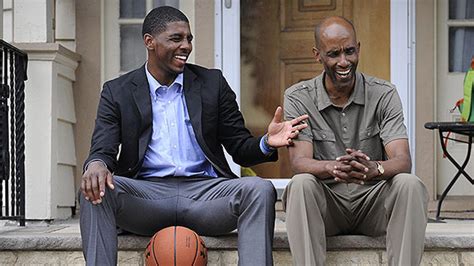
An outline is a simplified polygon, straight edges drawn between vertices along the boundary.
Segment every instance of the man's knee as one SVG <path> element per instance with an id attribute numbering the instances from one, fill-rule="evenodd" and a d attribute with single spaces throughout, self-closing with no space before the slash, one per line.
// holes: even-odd
<path id="1" fill-rule="evenodd" d="M 88 202 L 85 198 L 84 193 L 83 195 L 82 191 L 79 191 L 77 195 L 78 200 L 79 204 L 81 207 L 82 210 L 82 205 L 86 203 L 87 202 Z"/>
<path id="2" fill-rule="evenodd" d="M 245 177 L 244 184 L 245 190 L 247 190 L 252 194 L 256 195 L 258 197 L 262 197 L 272 201 L 276 201 L 276 191 L 271 181 L 257 177 Z"/>
<path id="3" fill-rule="evenodd" d="M 421 179 L 417 177 L 418 176 L 412 174 L 402 173 L 403 174 L 398 174 L 392 178 L 391 183 L 392 181 L 392 188 L 396 188 L 399 192 L 404 193 L 415 193 L 421 195 L 423 195 L 424 202 L 428 202 L 428 195 L 427 190 Z"/>
<path id="4" fill-rule="evenodd" d="M 285 189 L 282 196 L 283 209 L 287 212 L 287 206 L 290 200 L 295 203 L 300 204 L 302 200 L 304 201 L 309 198 L 314 199 L 317 201 L 321 200 L 324 194 L 323 188 L 323 184 L 314 175 L 306 173 L 294 175 L 291 180 Z"/>
<path id="5" fill-rule="evenodd" d="M 313 175 L 311 174 L 304 173 L 302 174 L 298 174 L 294 176 L 293 176 L 286 189 L 288 193 L 291 191 L 300 192 L 307 191 L 320 190 L 322 185 L 320 181 Z"/>
<path id="6" fill-rule="evenodd" d="M 114 176 L 113 182 L 114 186 L 114 189 L 112 189 L 107 185 L 105 185 L 104 197 L 101 197 L 101 203 L 99 204 L 105 204 L 105 202 L 115 201 L 117 196 L 120 192 L 122 192 L 126 182 L 126 177 L 118 176 Z M 93 204 L 90 200 L 86 200 L 84 194 L 80 191 L 79 190 L 78 197 L 79 203 L 81 207 L 81 209 L 85 207 L 85 205 L 92 204 Z"/>

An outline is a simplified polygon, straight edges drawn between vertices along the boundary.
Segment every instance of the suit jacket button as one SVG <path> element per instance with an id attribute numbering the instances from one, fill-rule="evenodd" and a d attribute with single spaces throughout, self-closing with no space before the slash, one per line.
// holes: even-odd
<path id="1" fill-rule="evenodd" d="M 133 168 L 128 168 L 128 171 L 131 171 L 132 169 Z"/>

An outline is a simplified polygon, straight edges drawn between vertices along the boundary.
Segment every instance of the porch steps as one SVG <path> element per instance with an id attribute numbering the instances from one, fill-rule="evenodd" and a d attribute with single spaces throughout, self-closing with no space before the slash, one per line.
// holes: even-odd
<path id="1" fill-rule="evenodd" d="M 39 222 L 26 224 L 28 226 L 22 228 L 14 225 L 10 222 L 0 221 L 0 265 L 44 265 L 83 265 L 84 261 L 81 250 L 81 242 L 77 218 L 65 221 L 56 221 L 52 223 Z M 474 220 L 450 220 L 445 223 L 428 223 L 425 243 L 425 251 L 421 265 L 474 265 Z M 384 236 L 375 238 L 363 236 L 337 236 L 328 238 L 328 265 L 387 265 Z M 202 237 L 209 249 L 208 258 L 208 265 L 237 265 L 237 233 L 234 232 L 224 236 L 216 237 Z M 119 236 L 119 265 L 144 265 L 143 253 L 149 238 L 130 235 Z M 275 265 L 291 265 L 291 258 L 285 226 L 281 219 L 277 217 L 274 244 L 274 257 Z"/>

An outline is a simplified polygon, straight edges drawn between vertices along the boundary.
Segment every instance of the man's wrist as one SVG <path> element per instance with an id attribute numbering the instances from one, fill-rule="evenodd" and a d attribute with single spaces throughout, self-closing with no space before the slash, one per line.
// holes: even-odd
<path id="1" fill-rule="evenodd" d="M 89 166 L 93 163 L 97 163 L 95 162 L 99 163 L 104 164 L 102 165 L 106 168 L 108 168 L 106 164 L 103 160 L 99 159 L 94 159 L 90 161 L 89 161 L 84 168 L 84 171 L 87 171 Z"/>
<path id="2" fill-rule="evenodd" d="M 265 146 L 268 150 L 275 151 L 276 149 L 276 148 L 270 145 L 268 141 L 268 134 L 269 133 L 265 134 L 263 138 L 263 142 Z"/>
<path id="3" fill-rule="evenodd" d="M 276 152 L 276 148 L 273 147 L 268 144 L 268 134 L 266 134 L 261 138 L 260 143 L 260 148 L 262 152 L 266 155 L 272 154 L 275 150 Z"/>
<path id="4" fill-rule="evenodd" d="M 375 163 L 377 175 L 374 177 L 378 178 L 382 177 L 385 171 L 380 161 L 374 161 Z"/>

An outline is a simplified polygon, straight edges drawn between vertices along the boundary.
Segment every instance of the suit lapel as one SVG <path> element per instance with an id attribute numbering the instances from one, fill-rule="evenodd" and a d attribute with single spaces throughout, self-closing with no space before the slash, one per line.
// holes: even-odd
<path id="1" fill-rule="evenodd" d="M 201 147 L 206 146 L 203 140 L 202 127 L 202 107 L 201 88 L 202 84 L 197 78 L 197 76 L 185 66 L 184 73 L 184 92 L 186 104 L 193 129 L 195 133 L 196 137 L 198 141 L 201 145 Z"/>
<path id="2" fill-rule="evenodd" d="M 207 145 L 203 135 L 203 129 L 205 121 L 202 121 L 202 85 L 203 87 L 202 81 L 197 78 L 196 74 L 189 69 L 190 68 L 185 67 L 184 72 L 184 93 L 188 112 L 196 139 L 205 155 L 207 160 L 211 163 L 218 172 L 224 176 L 232 177 L 236 177 L 224 163 L 220 162 L 221 161 L 215 154 Z"/>
<path id="3" fill-rule="evenodd" d="M 132 82 L 135 85 L 132 90 L 133 99 L 138 110 L 140 114 L 140 124 L 139 149 L 139 158 L 143 158 L 145 152 L 147 148 L 150 137 L 152 125 L 152 113 L 150 92 L 148 83 L 145 72 L 144 66 L 137 71 L 135 76 Z"/>

